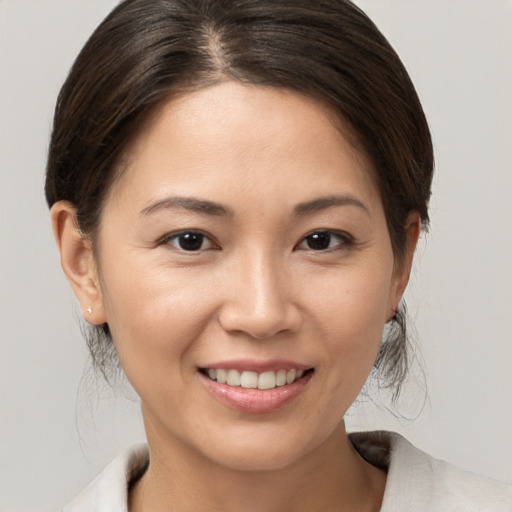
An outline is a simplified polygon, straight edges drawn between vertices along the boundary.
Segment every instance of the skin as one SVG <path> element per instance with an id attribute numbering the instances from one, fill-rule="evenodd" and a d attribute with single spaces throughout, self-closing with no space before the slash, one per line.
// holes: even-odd
<path id="1" fill-rule="evenodd" d="M 357 150 L 349 131 L 335 122 L 322 104 L 290 91 L 226 82 L 170 100 L 160 107 L 125 155 L 125 170 L 108 195 L 102 214 L 95 255 L 89 242 L 75 229 L 73 205 L 61 201 L 52 208 L 52 221 L 65 272 L 90 324 L 108 322 L 123 369 L 140 397 L 152 464 L 130 494 L 130 512 L 143 510 L 308 511 L 380 510 L 386 474 L 365 462 L 353 448 L 346 435 L 343 416 L 360 391 L 376 357 L 385 323 L 392 317 L 405 288 L 419 231 L 419 215 L 411 212 L 406 225 L 409 241 L 405 256 L 399 263 L 394 258 L 382 204 L 369 161 Z M 287 359 L 315 369 L 311 378 L 297 398 L 277 411 L 258 414 L 234 410 L 213 398 L 197 368 L 232 359 L 256 360 Z M 205 234 L 200 250 L 184 251 L 175 233 L 190 230 Z M 200 209 L 181 199 L 170 206 L 168 198 L 194 198 L 219 204 L 225 212 Z M 329 248 L 311 248 L 311 232 L 331 231 Z M 338 201 L 319 201 L 336 196 Z"/>

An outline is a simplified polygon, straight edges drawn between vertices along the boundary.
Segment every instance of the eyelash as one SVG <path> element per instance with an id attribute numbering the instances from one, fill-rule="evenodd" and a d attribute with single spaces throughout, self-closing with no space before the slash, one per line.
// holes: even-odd
<path id="1" fill-rule="evenodd" d="M 322 230 L 315 230 L 305 235 L 294 248 L 294 250 L 305 250 L 315 252 L 322 252 L 333 251 L 353 246 L 355 243 L 353 239 L 348 233 L 324 229 Z M 212 250 L 218 250 L 220 247 L 212 237 L 198 230 L 186 230 L 169 234 L 159 240 L 158 245 L 165 244 L 170 245 L 179 251 L 189 253 L 197 253 Z M 195 243 L 200 242 L 200 247 L 186 249 L 178 241 L 183 237 L 188 237 L 193 247 Z M 304 244 L 310 242 L 322 244 L 328 243 L 328 247 L 300 247 Z M 336 244 L 331 246 L 333 238 L 339 240 Z M 203 246 L 206 241 L 208 247 L 204 248 Z M 183 238 L 182 242 L 188 241 Z"/>
<path id="2" fill-rule="evenodd" d="M 185 230 L 176 233 L 172 233 L 165 236 L 158 242 L 158 246 L 164 244 L 170 245 L 179 251 L 189 253 L 197 253 L 206 251 L 211 250 L 216 250 L 219 248 L 217 243 L 212 239 L 212 237 L 198 230 Z M 210 246 L 206 248 L 190 249 L 186 249 L 172 242 L 174 241 L 178 242 L 181 237 L 185 237 L 190 235 L 190 239 L 189 241 L 193 242 L 192 237 L 201 237 L 201 247 L 206 241 Z"/>
<path id="3" fill-rule="evenodd" d="M 296 248 L 314 252 L 323 252 L 340 250 L 340 249 L 352 247 L 355 243 L 354 239 L 346 232 L 335 231 L 326 229 L 318 229 L 320 230 L 315 230 L 305 235 L 296 246 Z M 301 245 L 306 244 L 309 240 L 309 242 L 313 241 L 316 235 L 316 241 L 321 243 L 327 241 L 328 241 L 329 245 L 328 247 L 315 249 L 311 247 L 301 247 Z M 338 239 L 338 241 L 335 245 L 331 246 L 332 238 Z"/>

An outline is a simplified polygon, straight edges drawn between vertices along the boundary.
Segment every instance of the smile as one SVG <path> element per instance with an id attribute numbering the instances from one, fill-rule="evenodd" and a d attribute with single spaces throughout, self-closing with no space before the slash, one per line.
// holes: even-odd
<path id="1" fill-rule="evenodd" d="M 253 389 L 268 390 L 292 384 L 304 376 L 304 370 L 292 369 L 281 369 L 274 371 L 267 371 L 259 373 L 254 371 L 239 371 L 235 369 L 203 369 L 200 371 L 210 379 L 219 383 L 232 387 L 239 387 L 247 389 Z M 313 370 L 306 370 L 308 372 Z"/>
<path id="2" fill-rule="evenodd" d="M 305 392 L 314 373 L 314 368 L 309 368 L 292 365 L 288 362 L 282 365 L 268 362 L 264 364 L 244 364 L 239 361 L 236 365 L 238 369 L 234 368 L 229 364 L 218 364 L 216 368 L 200 367 L 198 372 L 205 387 L 211 395 L 220 403 L 229 408 L 248 413 L 270 413 L 280 410 L 297 399 Z M 272 364 L 275 370 L 268 368 Z"/>

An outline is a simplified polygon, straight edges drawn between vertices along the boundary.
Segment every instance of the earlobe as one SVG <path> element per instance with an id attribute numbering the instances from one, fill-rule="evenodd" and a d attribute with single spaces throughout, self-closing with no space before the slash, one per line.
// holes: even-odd
<path id="1" fill-rule="evenodd" d="M 97 326 L 106 322 L 100 285 L 98 279 L 96 265 L 92 249 L 92 243 L 80 231 L 76 222 L 76 210 L 72 204 L 66 201 L 59 201 L 51 207 L 51 219 L 54 237 L 59 251 L 62 269 L 77 298 L 86 321 Z"/>
<path id="2" fill-rule="evenodd" d="M 421 220 L 418 212 L 412 210 L 409 214 L 406 220 L 405 227 L 407 238 L 406 246 L 403 254 L 400 260 L 396 262 L 393 277 L 392 297 L 390 299 L 390 315 L 391 319 L 395 315 L 404 292 L 409 280 L 414 255 L 421 230 Z"/>

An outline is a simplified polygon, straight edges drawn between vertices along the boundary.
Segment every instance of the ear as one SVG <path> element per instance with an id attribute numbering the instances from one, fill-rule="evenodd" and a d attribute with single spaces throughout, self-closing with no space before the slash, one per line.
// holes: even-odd
<path id="1" fill-rule="evenodd" d="M 79 230 L 76 219 L 76 210 L 72 204 L 66 201 L 58 201 L 51 208 L 51 219 L 54 237 L 60 254 L 61 266 L 77 298 L 86 321 L 94 325 L 99 325 L 106 322 L 101 291 L 99 283 L 96 264 L 92 249 L 92 242 L 86 238 Z"/>
<path id="2" fill-rule="evenodd" d="M 421 220 L 418 211 L 411 211 L 407 217 L 405 225 L 406 237 L 407 237 L 405 250 L 402 256 L 399 260 L 395 260 L 395 266 L 393 271 L 392 286 L 391 292 L 388 319 L 393 318 L 404 293 L 409 280 L 414 255 L 421 229 Z"/>

